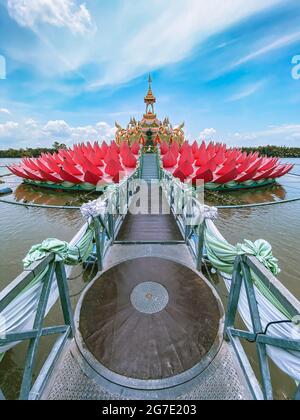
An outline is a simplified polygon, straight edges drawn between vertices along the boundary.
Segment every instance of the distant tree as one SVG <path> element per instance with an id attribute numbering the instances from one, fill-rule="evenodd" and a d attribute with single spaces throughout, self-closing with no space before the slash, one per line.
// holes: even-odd
<path id="1" fill-rule="evenodd" d="M 67 148 L 67 146 L 65 144 L 61 143 L 60 143 L 56 141 L 57 142 L 54 142 L 53 146 L 52 146 L 55 151 L 57 151 L 61 149 L 62 149 L 66 150 Z"/>

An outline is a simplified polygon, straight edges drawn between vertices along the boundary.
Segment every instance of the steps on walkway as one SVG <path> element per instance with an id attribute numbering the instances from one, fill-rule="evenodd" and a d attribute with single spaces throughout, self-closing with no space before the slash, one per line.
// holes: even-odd
<path id="1" fill-rule="evenodd" d="M 147 182 L 151 182 L 151 180 L 159 178 L 157 162 L 157 155 L 155 154 L 144 154 L 142 158 L 143 160 L 143 164 L 142 179 L 146 180 Z"/>

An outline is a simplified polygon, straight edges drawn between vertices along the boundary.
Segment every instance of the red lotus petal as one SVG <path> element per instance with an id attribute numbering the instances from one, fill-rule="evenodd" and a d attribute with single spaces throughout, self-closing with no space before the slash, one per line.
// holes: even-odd
<path id="1" fill-rule="evenodd" d="M 202 166 L 206 165 L 209 161 L 209 155 L 207 151 L 202 150 L 201 154 L 200 152 L 199 155 L 199 156 L 195 164 L 197 166 Z"/>
<path id="2" fill-rule="evenodd" d="M 201 169 L 197 171 L 196 175 L 193 179 L 193 184 L 196 184 L 198 180 L 203 180 L 205 184 L 206 183 L 213 181 L 214 176 L 211 170 L 210 169 L 202 170 Z"/>
<path id="3" fill-rule="evenodd" d="M 132 145 L 131 150 L 134 155 L 138 155 L 141 147 L 139 143 L 137 142 L 136 142 Z"/>
<path id="4" fill-rule="evenodd" d="M 256 169 L 251 172 L 246 172 L 248 173 L 243 174 L 236 178 L 236 181 L 240 183 L 248 181 L 253 179 L 257 173 L 257 169 Z"/>
<path id="5" fill-rule="evenodd" d="M 222 176 L 215 179 L 214 182 L 218 184 L 225 184 L 234 180 L 235 180 L 238 174 L 237 169 L 235 168 L 226 174 Z"/>
<path id="6" fill-rule="evenodd" d="M 42 159 L 37 159 L 35 162 L 35 163 L 38 167 L 40 171 L 41 170 L 44 172 L 49 173 L 53 173 L 53 170 L 46 165 L 47 164 L 43 162 Z"/>
<path id="7" fill-rule="evenodd" d="M 178 166 L 177 170 L 185 175 L 185 178 L 187 178 L 194 173 L 194 169 L 192 165 L 189 161 L 187 161 L 182 164 Z"/>
<path id="8" fill-rule="evenodd" d="M 63 169 L 61 169 L 59 174 L 63 180 L 74 184 L 80 184 L 82 183 L 82 179 L 80 179 L 70 174 Z"/>
<path id="9" fill-rule="evenodd" d="M 75 166 L 66 161 L 65 161 L 63 165 L 63 169 L 68 173 L 75 176 L 82 176 L 82 172 Z"/>
<path id="10" fill-rule="evenodd" d="M 220 148 L 215 157 L 215 161 L 217 165 L 221 165 L 225 160 L 225 154 L 223 148 Z"/>
<path id="11" fill-rule="evenodd" d="M 199 149 L 197 141 L 194 141 L 193 145 L 192 146 L 192 151 L 194 155 L 197 154 L 197 153 Z"/>
<path id="12" fill-rule="evenodd" d="M 122 161 L 124 166 L 130 168 L 136 168 L 137 164 L 137 159 L 131 151 L 130 151 L 123 157 Z"/>
<path id="13" fill-rule="evenodd" d="M 181 171 L 178 168 L 173 174 L 174 177 L 180 179 L 181 182 L 185 182 L 185 181 L 187 178 L 185 174 Z"/>
<path id="14" fill-rule="evenodd" d="M 164 155 L 163 160 L 162 158 L 164 168 L 172 168 L 177 165 L 177 160 L 171 150 L 166 154 Z"/>
<path id="15" fill-rule="evenodd" d="M 93 185 L 97 185 L 98 183 L 102 178 L 96 175 L 89 171 L 87 171 L 84 176 L 84 181 Z"/>
<path id="16" fill-rule="evenodd" d="M 165 140 L 164 143 L 163 141 L 160 147 L 161 151 L 161 154 L 163 155 L 167 154 L 169 150 L 169 146 L 167 142 L 166 144 Z"/>
<path id="17" fill-rule="evenodd" d="M 115 177 L 119 172 L 124 171 L 124 169 L 120 164 L 120 163 L 114 160 L 110 160 L 107 164 L 105 169 L 105 173 L 113 177 Z"/>
<path id="18" fill-rule="evenodd" d="M 236 169 L 236 162 L 234 160 L 230 160 L 232 161 L 226 163 L 223 167 L 216 172 L 217 175 L 224 175 L 231 171 L 231 170 Z"/>
<path id="19" fill-rule="evenodd" d="M 39 171 L 41 175 L 44 180 L 49 181 L 56 183 L 61 183 L 63 182 L 61 178 L 56 175 L 56 176 L 52 174 L 44 172 L 45 171 L 41 170 Z"/>
<path id="20" fill-rule="evenodd" d="M 29 169 L 28 168 L 24 168 L 24 171 L 28 174 L 28 178 L 32 180 L 43 182 L 44 180 L 40 175 L 39 173 L 33 172 Z"/>
<path id="21" fill-rule="evenodd" d="M 59 173 L 60 169 L 60 167 L 56 162 L 55 160 L 49 157 L 48 157 L 46 161 L 48 165 L 52 170 L 55 173 Z"/>
<path id="22" fill-rule="evenodd" d="M 14 167 L 8 167 L 9 170 L 14 174 L 19 177 L 27 179 L 30 179 L 29 175 L 20 167 L 12 166 Z"/>
<path id="23" fill-rule="evenodd" d="M 275 168 L 272 168 L 266 171 L 261 171 L 256 175 L 253 177 L 253 181 L 260 181 L 260 180 L 269 178 L 272 173 L 273 173 L 274 169 Z"/>
<path id="24" fill-rule="evenodd" d="M 192 164 L 193 164 L 195 160 L 194 157 L 193 152 L 192 154 L 192 150 L 189 146 L 189 148 L 186 148 L 181 154 L 180 160 L 179 162 L 179 166 L 183 164 L 187 161 Z"/>

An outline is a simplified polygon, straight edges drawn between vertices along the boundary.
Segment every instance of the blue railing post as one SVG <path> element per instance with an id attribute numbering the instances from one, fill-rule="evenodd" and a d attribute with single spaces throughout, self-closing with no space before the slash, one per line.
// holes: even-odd
<path id="1" fill-rule="evenodd" d="M 238 311 L 238 307 L 241 289 L 242 285 L 241 264 L 241 259 L 238 255 L 235 260 L 232 277 L 231 284 L 230 292 L 225 321 L 225 339 L 228 340 L 228 330 L 234 327 L 236 316 Z"/>
<path id="2" fill-rule="evenodd" d="M 197 263 L 196 261 L 197 266 L 197 270 L 200 271 L 202 270 L 202 265 L 204 249 L 204 237 L 205 227 L 205 223 L 204 221 L 199 225 L 198 230 L 198 240 L 197 259 Z"/>
<path id="3" fill-rule="evenodd" d="M 74 337 L 75 333 L 75 328 L 73 316 L 71 303 L 68 284 L 67 279 L 64 263 L 60 261 L 56 263 L 56 275 L 59 291 L 61 303 L 64 319 L 65 324 L 71 327 L 70 336 Z"/>
<path id="4" fill-rule="evenodd" d="M 101 230 L 100 223 L 98 217 L 95 217 L 93 221 L 95 228 L 95 235 L 96 247 L 96 251 L 97 261 L 98 271 L 103 271 L 103 253 L 101 235 Z"/>
<path id="5" fill-rule="evenodd" d="M 253 331 L 255 335 L 262 334 L 263 330 L 260 316 L 251 275 L 250 269 L 245 259 L 242 258 L 241 264 L 244 281 L 250 310 L 253 327 Z M 273 400 L 273 395 L 271 378 L 266 347 L 266 345 L 262 343 L 257 342 L 256 345 L 261 373 L 262 377 L 262 387 L 265 400 Z"/>
<path id="6" fill-rule="evenodd" d="M 33 372 L 36 362 L 38 349 L 40 340 L 42 336 L 43 322 L 44 320 L 53 280 L 54 266 L 55 263 L 51 263 L 48 271 L 43 281 L 43 285 L 39 302 L 35 319 L 33 329 L 37 331 L 36 336 L 29 341 L 29 345 L 21 388 L 20 396 L 20 400 L 28 400 L 30 392 L 32 386 Z"/>

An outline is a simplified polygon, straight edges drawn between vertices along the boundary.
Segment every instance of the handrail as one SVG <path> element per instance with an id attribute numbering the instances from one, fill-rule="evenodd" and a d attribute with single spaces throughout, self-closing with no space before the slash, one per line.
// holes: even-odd
<path id="1" fill-rule="evenodd" d="M 55 261 L 55 255 L 52 253 L 43 260 L 33 265 L 32 269 L 24 271 L 13 283 L 8 293 L 4 296 L 0 295 L 0 312 L 10 304 L 30 283 L 35 277 L 43 272 L 48 266 L 48 269 L 41 281 L 41 290 L 35 318 L 32 329 L 18 333 L 7 333 L 4 338 L 0 338 L 0 345 L 4 346 L 12 343 L 28 341 L 29 345 L 27 352 L 23 377 L 20 394 L 20 400 L 36 399 L 40 396 L 53 369 L 55 363 L 62 351 L 65 344 L 74 334 L 74 326 L 70 299 L 64 263 Z M 64 320 L 63 325 L 44 328 L 43 324 L 52 285 L 56 279 L 57 282 Z M 34 371 L 36 365 L 39 346 L 41 338 L 49 335 L 59 335 L 59 337 L 54 345 L 44 366 L 34 385 L 32 383 Z"/>
<path id="2" fill-rule="evenodd" d="M 248 255 L 239 255 L 236 259 L 233 270 L 230 291 L 230 296 L 227 308 L 225 328 L 225 338 L 231 341 L 234 350 L 244 372 L 254 399 L 260 399 L 273 400 L 272 384 L 268 358 L 268 346 L 285 350 L 299 352 L 300 358 L 300 340 L 274 337 L 268 329 L 264 334 L 256 296 L 257 288 L 253 283 L 251 272 L 255 274 L 266 288 L 278 301 L 292 317 L 300 318 L 300 303 L 265 266 L 260 263 L 257 257 Z M 205 206 L 201 204 L 193 194 L 187 194 L 187 200 L 182 199 L 188 190 L 186 185 L 175 179 L 171 173 L 161 167 L 162 187 L 171 209 L 181 230 L 185 235 L 186 243 L 190 250 L 199 272 L 202 268 L 206 249 L 205 236 L 206 225 L 205 218 Z M 243 283 L 247 293 L 247 300 L 252 322 L 252 331 L 235 329 L 235 322 L 241 293 Z M 257 348 L 261 377 L 261 386 L 257 379 L 250 364 L 248 357 L 240 342 L 244 339 L 254 342 Z M 300 400 L 300 384 L 295 395 L 296 400 Z M 190 218 L 192 215 L 192 223 Z"/>
<path id="3" fill-rule="evenodd" d="M 260 399 L 273 400 L 272 382 L 268 359 L 267 346 L 270 346 L 288 351 L 300 352 L 300 340 L 293 339 L 279 338 L 271 334 L 267 328 L 264 332 L 261 321 L 259 309 L 257 301 L 257 290 L 253 284 L 251 271 L 255 273 L 281 302 L 287 309 L 294 318 L 300 315 L 300 304 L 290 292 L 253 256 L 244 255 L 236 258 L 232 280 L 225 324 L 225 337 L 230 340 L 239 358 L 241 364 L 245 372 L 248 383 L 255 399 Z M 247 301 L 251 315 L 252 325 L 252 333 L 247 330 L 240 330 L 235 327 L 235 323 L 243 283 L 246 289 Z M 246 340 L 255 343 L 258 355 L 262 384 L 262 393 L 257 391 L 257 386 L 254 380 L 255 377 L 251 367 L 250 370 L 247 356 L 241 344 L 241 340 Z M 300 385 L 294 398 L 299 400 Z M 292 322 L 289 320 L 279 322 L 286 323 Z"/>
<path id="4" fill-rule="evenodd" d="M 23 271 L 5 290 L 0 293 L 0 314 L 29 288 L 33 281 L 39 277 L 39 286 L 35 312 L 32 313 L 33 317 L 31 328 L 7 333 L 4 337 L 0 337 L 0 348 L 10 347 L 10 345 L 28 341 L 29 345 L 26 357 L 24 373 L 20 393 L 20 400 L 39 399 L 44 389 L 56 363 L 68 340 L 74 336 L 74 325 L 65 264 L 61 261 L 57 261 L 55 253 L 51 252 L 44 258 L 31 264 L 29 268 Z M 111 245 L 112 245 L 126 215 L 136 188 L 135 181 L 138 175 L 138 170 L 132 176 L 111 187 L 94 203 L 102 212 L 88 215 L 88 223 L 94 227 L 95 254 L 99 271 L 103 271 L 103 260 Z M 51 289 L 56 282 L 64 318 L 64 325 L 43 328 L 43 323 L 49 309 Z M 36 367 L 37 355 L 41 338 L 50 335 L 55 335 L 59 336 L 50 353 L 34 384 L 32 384 L 34 371 Z M 0 389 L 0 399 L 4 398 L 3 394 Z M 92 207 L 93 202 L 87 205 Z"/>

